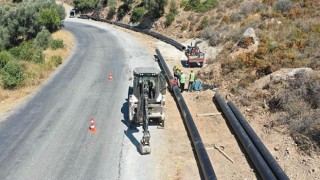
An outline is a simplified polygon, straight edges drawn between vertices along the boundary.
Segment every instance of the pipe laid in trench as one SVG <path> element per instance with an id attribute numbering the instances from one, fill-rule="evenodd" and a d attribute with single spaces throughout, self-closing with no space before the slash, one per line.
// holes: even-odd
<path id="1" fill-rule="evenodd" d="M 159 61 L 160 65 L 162 69 L 166 74 L 167 79 L 173 92 L 184 121 L 187 127 L 188 134 L 190 135 L 191 139 L 191 140 L 196 151 L 197 157 L 199 161 L 201 170 L 203 175 L 206 180 L 216 180 L 217 178 L 213 169 L 211 162 L 201 138 L 199 133 L 195 124 L 188 108 L 185 102 L 178 86 L 174 86 L 170 83 L 173 78 L 173 77 L 160 52 L 157 48 L 156 51 Z"/>
<path id="2" fill-rule="evenodd" d="M 271 170 L 268 166 L 263 158 L 250 139 L 245 131 L 240 124 L 231 110 L 227 104 L 223 99 L 219 93 L 215 93 L 215 98 L 220 107 L 227 119 L 236 134 L 242 145 L 245 149 L 253 163 L 256 168 L 263 179 L 267 180 L 271 180 L 276 179 L 276 178 Z"/>
<path id="3" fill-rule="evenodd" d="M 277 179 L 284 180 L 289 180 L 289 178 L 285 173 L 277 162 L 273 157 L 260 139 L 240 112 L 233 102 L 232 103 L 231 101 L 227 103 L 230 108 L 241 125 L 246 132 L 249 137 L 264 159 L 265 161 L 273 172 Z"/>

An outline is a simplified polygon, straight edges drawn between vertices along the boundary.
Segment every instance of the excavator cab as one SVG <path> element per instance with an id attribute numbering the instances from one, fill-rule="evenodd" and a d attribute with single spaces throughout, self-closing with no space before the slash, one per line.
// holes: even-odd
<path id="1" fill-rule="evenodd" d="M 166 86 L 166 82 L 164 76 L 161 71 L 156 68 L 152 67 L 139 67 L 134 69 L 133 74 L 132 90 L 132 94 L 129 94 L 129 115 L 130 125 L 143 125 L 143 136 L 140 148 L 141 154 L 148 154 L 151 152 L 150 145 L 149 141 L 151 136 L 148 129 L 149 121 L 156 122 L 164 127 L 165 114 L 164 110 L 165 102 Z"/>

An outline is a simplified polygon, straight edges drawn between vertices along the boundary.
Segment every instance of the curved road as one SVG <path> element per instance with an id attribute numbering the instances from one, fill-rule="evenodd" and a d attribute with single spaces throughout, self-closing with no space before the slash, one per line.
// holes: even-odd
<path id="1" fill-rule="evenodd" d="M 129 80 L 133 68 L 140 65 L 157 67 L 152 55 L 144 52 L 142 44 L 129 35 L 125 33 L 107 26 L 97 25 L 93 22 L 86 20 L 69 19 L 65 23 L 65 28 L 74 34 L 76 40 L 76 44 L 73 54 L 65 64 L 35 93 L 22 105 L 16 109 L 4 122 L 0 123 L 0 179 L 22 179 L 26 180 L 49 179 L 155 179 L 158 174 L 156 159 L 152 153 L 147 156 L 141 156 L 136 150 L 142 135 L 140 131 L 128 130 L 126 119 L 127 113 L 126 99 L 128 95 Z M 90 117 L 94 117 L 97 129 L 97 133 L 89 133 L 89 127 Z M 152 130 L 152 141 L 156 141 L 158 130 Z M 108 80 L 108 74 L 112 72 L 113 80 Z"/>

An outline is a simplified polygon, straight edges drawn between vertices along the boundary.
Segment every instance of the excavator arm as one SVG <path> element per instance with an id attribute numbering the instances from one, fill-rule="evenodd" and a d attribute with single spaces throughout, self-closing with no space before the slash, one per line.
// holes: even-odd
<path id="1" fill-rule="evenodd" d="M 148 129 L 149 118 L 148 111 L 148 92 L 149 88 L 147 84 L 144 84 L 144 87 L 142 95 L 140 97 L 140 112 L 142 113 L 141 116 L 143 119 L 143 136 L 141 140 L 140 146 L 140 150 L 141 154 L 149 154 L 151 153 L 150 142 L 150 137 L 151 139 L 150 133 Z"/>

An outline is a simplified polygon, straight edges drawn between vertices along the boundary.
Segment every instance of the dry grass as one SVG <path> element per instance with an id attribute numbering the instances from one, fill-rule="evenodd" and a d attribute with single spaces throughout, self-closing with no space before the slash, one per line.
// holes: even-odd
<path id="1" fill-rule="evenodd" d="M 281 84 L 277 85 L 271 85 L 271 91 L 275 91 L 269 100 L 269 106 L 272 112 L 277 112 L 281 114 L 277 121 L 273 122 L 273 126 L 277 128 L 281 127 L 285 127 L 289 132 L 296 142 L 299 148 L 302 152 L 307 154 L 311 156 L 314 149 L 320 148 L 320 133 L 319 129 L 320 125 L 320 78 L 319 72 L 315 72 L 308 74 L 297 74 L 295 78 Z"/>
<path id="2" fill-rule="evenodd" d="M 44 51 L 45 59 L 45 64 L 37 64 L 25 61 L 21 63 L 25 69 L 26 79 L 21 86 L 14 90 L 6 90 L 0 87 L 0 113 L 6 112 L 14 107 L 18 103 L 24 99 L 43 83 L 54 71 L 54 69 L 52 66 L 48 66 L 48 63 L 47 63 L 52 56 L 58 55 L 62 57 L 63 61 L 65 61 L 71 53 L 73 46 L 74 39 L 73 35 L 69 32 L 65 30 L 60 30 L 52 34 L 53 39 L 63 39 L 65 47 L 63 49 L 59 49 L 53 50 L 49 49 Z"/>

